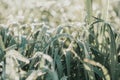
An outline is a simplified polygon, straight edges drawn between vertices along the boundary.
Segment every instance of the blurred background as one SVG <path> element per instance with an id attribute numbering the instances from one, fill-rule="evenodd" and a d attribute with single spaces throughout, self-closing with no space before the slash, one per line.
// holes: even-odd
<path id="1" fill-rule="evenodd" d="M 5 0 L 0 0 L 0 24 L 6 23 L 8 24 L 12 22 L 18 22 L 22 24 L 27 23 L 31 23 L 36 22 L 34 23 L 40 22 L 44 22 L 49 25 L 52 26 L 56 27 L 59 24 L 66 22 L 84 22 L 87 15 L 86 12 L 85 3 L 84 5 L 85 0 L 28 0 L 30 1 L 24 0 Z M 120 4 L 120 0 L 92 0 L 93 2 L 92 4 L 93 16 L 97 17 L 101 17 L 102 18 L 106 16 L 107 15 L 109 19 L 108 20 L 115 25 L 116 25 L 116 28 L 119 24 L 120 18 L 120 8 L 119 10 Z M 106 10 L 108 10 L 108 14 L 107 12 Z"/>

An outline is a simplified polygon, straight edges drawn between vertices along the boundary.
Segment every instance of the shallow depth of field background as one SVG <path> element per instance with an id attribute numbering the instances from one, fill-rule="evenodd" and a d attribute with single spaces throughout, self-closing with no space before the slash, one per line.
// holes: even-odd
<path id="1" fill-rule="evenodd" d="M 120 7 L 120 0 L 28 0 L 0 0 L 0 80 L 120 80 Z"/>

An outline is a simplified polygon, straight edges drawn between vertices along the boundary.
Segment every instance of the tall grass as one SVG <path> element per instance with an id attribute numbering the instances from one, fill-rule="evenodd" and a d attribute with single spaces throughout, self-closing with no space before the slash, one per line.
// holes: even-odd
<path id="1" fill-rule="evenodd" d="M 81 1 L 83 0 L 67 1 L 67 4 L 65 4 L 65 1 L 49 1 L 45 0 L 45 1 L 39 0 L 42 2 L 36 1 L 32 1 L 23 3 L 21 7 L 19 6 L 14 6 L 11 4 L 18 4 L 16 0 L 11 1 L 1 0 L 0 5 L 2 2 L 0 9 L 4 10 L 0 13 L 1 14 L 0 18 L 0 57 L 0 76 L 1 80 L 119 80 L 120 78 L 120 68 L 119 70 L 120 64 L 120 34 L 119 30 L 118 23 L 112 23 L 112 20 L 108 17 L 113 16 L 112 13 L 108 14 L 110 8 L 110 0 L 108 0 L 103 4 L 102 0 L 101 3 L 104 6 L 107 2 L 107 6 L 103 10 L 99 9 L 94 10 L 93 7 L 96 4 L 100 5 L 93 0 L 89 0 Z M 79 7 L 80 3 L 84 3 L 84 8 L 82 9 Z M 80 14 L 82 12 L 87 15 Z M 116 14 L 115 19 L 118 19 Z M 115 12 L 112 9 L 111 12 Z M 9 12 L 10 13 L 6 13 L 6 11 Z M 115 6 L 111 6 L 113 8 Z M 74 17 L 73 12 L 75 15 Z M 99 14 L 96 13 L 99 12 Z M 8 14 L 11 13 L 11 15 Z"/>

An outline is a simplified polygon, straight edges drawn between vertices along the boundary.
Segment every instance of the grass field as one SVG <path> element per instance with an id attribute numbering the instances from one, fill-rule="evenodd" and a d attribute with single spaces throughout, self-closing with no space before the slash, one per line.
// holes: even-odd
<path id="1" fill-rule="evenodd" d="M 120 0 L 28 0 L 0 0 L 0 80 L 120 80 L 120 10 L 119 8 L 120 4 Z"/>

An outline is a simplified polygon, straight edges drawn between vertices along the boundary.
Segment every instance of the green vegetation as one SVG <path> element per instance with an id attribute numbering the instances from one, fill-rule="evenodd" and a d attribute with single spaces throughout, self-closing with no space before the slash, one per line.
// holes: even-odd
<path id="1" fill-rule="evenodd" d="M 120 80 L 120 25 L 120 11 L 119 7 L 120 1 L 118 0 L 28 0 L 30 1 L 24 0 L 0 0 L 0 76 L 1 80 Z"/>

